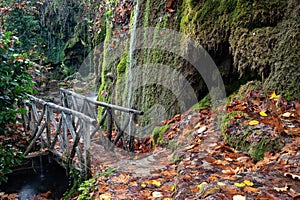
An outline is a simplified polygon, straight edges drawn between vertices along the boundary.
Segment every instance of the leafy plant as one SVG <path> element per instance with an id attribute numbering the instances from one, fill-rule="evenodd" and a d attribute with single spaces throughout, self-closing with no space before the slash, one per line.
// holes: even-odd
<path id="1" fill-rule="evenodd" d="M 6 137 L 12 135 L 7 129 L 7 124 L 15 124 L 17 120 L 17 114 L 21 114 L 26 110 L 20 106 L 27 93 L 31 93 L 33 92 L 32 88 L 33 84 L 31 77 L 27 72 L 27 71 L 32 63 L 27 59 L 27 54 L 20 54 L 15 50 L 20 43 L 17 37 L 12 36 L 11 32 L 4 33 L 0 33 L 0 135 L 4 135 Z M 11 172 L 11 167 L 21 164 L 22 158 L 24 157 L 22 153 L 18 150 L 12 147 L 8 139 L 5 143 L 1 142 L 0 151 L 0 183 L 7 180 L 6 174 Z"/>
<path id="2" fill-rule="evenodd" d="M 11 167 L 20 165 L 24 156 L 24 154 L 16 149 L 15 148 L 11 148 L 11 146 L 7 145 L 6 148 L 2 146 L 0 146 L 0 184 L 7 181 L 7 176 L 4 176 L 7 174 L 12 172 Z"/>
<path id="3" fill-rule="evenodd" d="M 12 32 L 8 32 L 4 33 L 0 33 L 0 97 L 0 135 L 8 134 L 6 130 L 6 125 L 10 123 L 13 124 L 16 122 L 16 116 L 19 112 L 21 115 L 24 111 L 24 108 L 18 107 L 26 97 L 26 93 L 31 93 L 33 92 L 32 88 L 33 84 L 32 79 L 30 75 L 27 71 L 31 65 L 31 62 L 27 58 L 27 54 L 21 54 L 17 53 L 15 49 L 20 43 L 17 37 L 12 36 Z"/>

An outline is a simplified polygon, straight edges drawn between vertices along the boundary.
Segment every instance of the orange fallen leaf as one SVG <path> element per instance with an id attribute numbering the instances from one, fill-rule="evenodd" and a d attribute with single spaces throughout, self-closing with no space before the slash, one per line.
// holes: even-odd
<path id="1" fill-rule="evenodd" d="M 254 193 L 258 194 L 261 192 L 257 189 L 259 188 L 248 187 L 250 186 L 246 186 L 243 188 L 244 192 L 249 193 Z"/>

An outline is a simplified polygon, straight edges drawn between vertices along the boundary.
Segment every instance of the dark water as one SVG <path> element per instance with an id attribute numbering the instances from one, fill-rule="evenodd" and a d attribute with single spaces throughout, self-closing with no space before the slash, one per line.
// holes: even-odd
<path id="1" fill-rule="evenodd" d="M 24 200 L 33 199 L 34 195 L 45 193 L 49 191 L 51 192 L 49 199 L 58 199 L 63 196 L 63 195 L 68 188 L 69 182 L 65 169 L 59 165 L 53 160 L 50 164 L 47 160 L 45 156 L 42 160 L 38 158 L 33 161 L 34 169 L 33 169 L 31 164 L 29 169 L 17 170 L 13 173 L 8 175 L 8 182 L 0 185 L 1 190 L 8 194 L 13 193 L 18 193 L 19 199 Z"/>

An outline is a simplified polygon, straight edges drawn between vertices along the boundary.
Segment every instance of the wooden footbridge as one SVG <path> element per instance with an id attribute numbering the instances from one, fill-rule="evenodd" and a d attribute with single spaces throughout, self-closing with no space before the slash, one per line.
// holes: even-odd
<path id="1" fill-rule="evenodd" d="M 29 99 L 25 103 L 25 107 L 27 111 L 23 116 L 23 125 L 30 133 L 30 143 L 25 152 L 26 157 L 32 157 L 52 153 L 56 160 L 68 170 L 73 166 L 88 176 L 90 174 L 91 164 L 91 154 L 90 150 L 93 139 L 97 136 L 97 140 L 101 139 L 101 144 L 108 148 L 114 147 L 117 144 L 127 151 L 134 151 L 134 137 L 132 132 L 125 131 L 136 115 L 143 115 L 142 111 L 122 107 L 102 102 L 96 101 L 68 90 L 60 88 L 61 105 L 57 105 L 32 96 L 28 94 Z M 128 119 L 122 129 L 115 112 L 124 112 L 128 114 Z M 98 107 L 103 107 L 103 114 L 101 119 L 97 120 L 97 113 Z"/>

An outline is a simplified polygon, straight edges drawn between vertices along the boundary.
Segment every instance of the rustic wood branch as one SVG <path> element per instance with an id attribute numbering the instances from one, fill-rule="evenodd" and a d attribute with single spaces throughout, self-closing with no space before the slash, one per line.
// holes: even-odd
<path id="1" fill-rule="evenodd" d="M 46 102 L 31 95 L 28 95 L 30 99 L 37 102 L 41 104 L 44 104 L 50 107 L 51 108 L 61 112 L 63 112 L 67 114 L 71 114 L 78 117 L 79 118 L 83 119 L 86 122 L 90 124 L 96 125 L 97 123 L 97 121 L 96 120 L 89 117 L 77 111 L 71 109 L 56 105 L 56 104 L 50 102 Z"/>
<path id="2" fill-rule="evenodd" d="M 137 114 L 138 115 L 143 115 L 143 111 L 141 111 L 129 108 L 126 108 L 119 106 L 106 103 L 92 100 L 93 99 L 88 98 L 73 92 L 65 89 L 64 88 L 60 88 L 60 90 L 67 94 L 83 99 L 94 104 L 95 105 L 103 107 L 107 107 L 124 112 Z"/>

